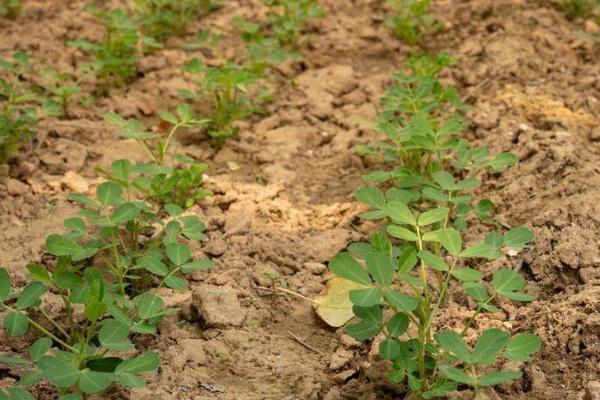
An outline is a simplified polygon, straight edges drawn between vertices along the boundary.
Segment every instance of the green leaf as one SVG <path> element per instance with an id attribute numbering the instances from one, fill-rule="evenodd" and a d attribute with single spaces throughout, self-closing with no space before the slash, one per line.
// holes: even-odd
<path id="1" fill-rule="evenodd" d="M 173 289 L 181 291 L 187 290 L 188 286 L 187 280 L 177 276 L 171 275 L 170 275 L 166 277 L 164 281 L 166 286 Z"/>
<path id="2" fill-rule="evenodd" d="M 27 308 L 31 307 L 40 303 L 41 301 L 40 297 L 46 292 L 47 288 L 43 283 L 39 282 L 32 282 L 27 285 L 19 296 L 17 301 L 15 305 L 18 309 L 23 310 Z"/>
<path id="3" fill-rule="evenodd" d="M 59 358 L 47 356 L 43 356 L 36 364 L 42 371 L 47 380 L 52 384 L 60 388 L 66 388 L 70 387 L 76 383 L 80 375 L 80 371 L 75 367 L 63 360 Z"/>
<path id="4" fill-rule="evenodd" d="M 487 374 L 479 378 L 478 384 L 481 386 L 492 386 L 496 385 L 512 380 L 519 379 L 522 377 L 522 373 L 519 371 L 496 371 Z"/>
<path id="5" fill-rule="evenodd" d="M 397 291 L 387 291 L 383 293 L 385 297 L 392 306 L 397 310 L 405 312 L 410 312 L 416 309 L 418 305 L 418 300 L 415 298 L 404 293 Z"/>
<path id="6" fill-rule="evenodd" d="M 437 171 L 432 174 L 432 177 L 437 184 L 443 189 L 447 191 L 453 190 L 455 188 L 454 177 L 449 173 L 445 171 Z"/>
<path id="7" fill-rule="evenodd" d="M 512 300 L 519 301 L 531 301 L 535 298 L 527 293 L 516 292 L 525 286 L 525 279 L 518 273 L 508 268 L 500 268 L 494 275 L 492 279 L 492 286 L 497 293 Z"/>
<path id="8" fill-rule="evenodd" d="M 50 349 L 52 345 L 52 340 L 46 337 L 42 337 L 33 344 L 30 349 L 30 354 L 32 361 L 36 362 L 40 360 Z"/>
<path id="9" fill-rule="evenodd" d="M 406 332 L 409 326 L 410 321 L 407 315 L 402 313 L 397 313 L 388 321 L 387 325 L 388 335 L 392 337 L 396 337 L 400 336 Z"/>
<path id="10" fill-rule="evenodd" d="M 8 297 L 10 293 L 11 285 L 11 281 L 10 276 L 6 270 L 6 269 L 0 267 L 0 302 L 1 302 L 5 301 Z"/>
<path id="11" fill-rule="evenodd" d="M 449 213 L 449 208 L 437 208 L 427 211 L 426 211 L 419 215 L 418 222 L 418 226 L 425 226 L 433 224 L 442 221 L 446 219 Z"/>
<path id="12" fill-rule="evenodd" d="M 112 112 L 108 112 L 104 114 L 104 121 L 109 124 L 112 125 L 121 127 L 125 125 L 126 124 L 126 120 L 122 117 L 116 113 Z"/>
<path id="13" fill-rule="evenodd" d="M 464 341 L 461 335 L 453 331 L 446 331 L 435 334 L 436 341 L 446 350 L 450 352 L 457 357 L 462 361 L 467 363 L 471 363 L 472 357 L 471 353 Z"/>
<path id="14" fill-rule="evenodd" d="M 140 295 L 134 298 L 134 302 L 137 306 L 137 315 L 142 319 L 149 319 L 154 317 L 160 314 L 164 309 L 164 304 L 163 300 L 159 297 L 147 292 Z"/>
<path id="15" fill-rule="evenodd" d="M 71 393 L 69 394 L 60 396 L 58 399 L 59 400 L 83 400 L 81 394 L 77 393 Z"/>
<path id="16" fill-rule="evenodd" d="M 498 259 L 501 255 L 496 248 L 488 244 L 483 243 L 485 244 L 481 244 L 469 247 L 462 251 L 459 255 L 462 258 L 485 258 L 491 260 Z"/>
<path id="17" fill-rule="evenodd" d="M 364 270 L 356 260 L 347 252 L 342 252 L 332 258 L 329 263 L 329 267 L 334 274 L 342 278 L 347 279 L 353 282 L 369 286 L 373 283 L 370 278 L 368 272 Z"/>
<path id="18" fill-rule="evenodd" d="M 86 304 L 84 311 L 86 318 L 91 322 L 95 322 L 103 317 L 107 307 L 105 303 L 99 302 L 93 302 Z"/>
<path id="19" fill-rule="evenodd" d="M 69 200 L 74 201 L 85 206 L 96 209 L 99 208 L 99 204 L 95 202 L 95 201 L 84 195 L 79 193 L 71 193 L 67 196 Z"/>
<path id="20" fill-rule="evenodd" d="M 183 103 L 183 104 L 178 105 L 176 111 L 178 115 L 182 122 L 186 123 L 190 122 L 194 120 L 195 116 L 191 107 L 187 104 Z"/>
<path id="21" fill-rule="evenodd" d="M 64 221 L 63 225 L 68 229 L 74 232 L 81 233 L 85 233 L 86 229 L 86 225 L 83 219 L 77 217 L 73 217 L 68 219 Z"/>
<path id="22" fill-rule="evenodd" d="M 173 204 L 166 204 L 165 207 L 165 209 L 169 215 L 173 217 L 177 217 L 183 213 L 184 212 L 183 208 Z"/>
<path id="23" fill-rule="evenodd" d="M 46 285 L 52 285 L 52 277 L 47 270 L 45 266 L 38 264 L 28 264 L 26 267 L 29 273 L 29 277 L 33 280 L 38 281 Z"/>
<path id="24" fill-rule="evenodd" d="M 383 315 L 382 306 L 376 305 L 366 307 L 362 306 L 355 305 L 351 308 L 355 316 L 360 319 L 371 324 L 377 325 L 381 325 L 383 319 Z"/>
<path id="25" fill-rule="evenodd" d="M 491 328 L 482 333 L 476 343 L 473 358 L 474 363 L 485 365 L 492 365 L 496 360 L 497 354 L 504 349 L 508 341 L 509 335 L 508 333 L 496 328 Z"/>
<path id="26" fill-rule="evenodd" d="M 168 122 L 174 125 L 176 125 L 178 122 L 177 117 L 171 113 L 170 112 L 162 111 L 158 113 L 159 117 L 164 121 Z"/>
<path id="27" fill-rule="evenodd" d="M 83 285 L 83 281 L 81 277 L 72 272 L 59 272 L 55 273 L 54 280 L 56 284 L 60 289 L 69 290 L 77 289 Z"/>
<path id="28" fill-rule="evenodd" d="M 35 400 L 35 397 L 28 392 L 24 389 L 19 387 L 12 387 L 8 389 L 8 395 L 7 400 Z M 2 392 L 0 392 L 0 397 L 2 394 Z"/>
<path id="29" fill-rule="evenodd" d="M 399 343 L 394 339 L 387 338 L 380 343 L 379 348 L 379 358 L 386 360 L 394 360 L 399 356 L 401 351 L 401 347 Z"/>
<path id="30" fill-rule="evenodd" d="M 452 276 L 461 281 L 468 282 L 474 282 L 479 281 L 483 278 L 483 274 L 476 270 L 469 268 L 454 268 L 450 273 Z"/>
<path id="31" fill-rule="evenodd" d="M 181 266 L 180 271 L 183 273 L 188 273 L 196 271 L 202 271 L 207 270 L 214 267 L 214 262 L 206 257 L 205 259 L 201 259 L 192 261 Z"/>
<path id="32" fill-rule="evenodd" d="M 370 274 L 375 281 L 377 283 L 383 287 L 386 287 L 390 285 L 392 281 L 393 265 L 390 256 L 386 254 L 380 253 L 370 253 L 365 258 L 367 269 Z"/>
<path id="33" fill-rule="evenodd" d="M 98 200 L 102 206 L 108 206 L 117 204 L 121 197 L 122 193 L 122 186 L 115 182 L 104 182 L 97 187 L 96 191 L 96 195 Z"/>
<path id="34" fill-rule="evenodd" d="M 145 380 L 133 374 L 124 372 L 122 372 L 117 375 L 119 382 L 123 385 L 127 387 L 133 388 L 144 387 L 146 383 Z"/>
<path id="35" fill-rule="evenodd" d="M 63 236 L 56 234 L 52 234 L 47 237 L 46 242 L 47 252 L 55 256 L 72 256 L 77 254 L 82 251 L 82 247 L 72 240 L 68 239 Z"/>
<path id="36" fill-rule="evenodd" d="M 439 367 L 440 372 L 447 378 L 457 382 L 466 384 L 471 386 L 475 386 L 476 384 L 475 380 L 467 375 L 465 372 L 457 368 L 446 365 L 443 365 Z"/>
<path id="37" fill-rule="evenodd" d="M 44 379 L 43 372 L 40 370 L 36 369 L 21 376 L 20 381 L 19 379 L 19 384 L 25 387 L 29 387 L 34 385 L 38 383 L 40 380 Z"/>
<path id="38" fill-rule="evenodd" d="M 380 303 L 381 299 L 381 292 L 379 289 L 371 287 L 371 288 L 359 290 L 353 290 L 349 292 L 349 298 L 352 303 L 359 306 L 368 307 L 375 305 Z"/>
<path id="39" fill-rule="evenodd" d="M 375 208 L 380 208 L 385 202 L 384 194 L 376 187 L 371 186 L 369 187 L 364 187 L 358 190 L 355 195 L 356 199 L 361 202 Z"/>
<path id="40" fill-rule="evenodd" d="M 497 249 L 499 248 L 503 245 L 504 239 L 501 233 L 497 232 L 491 232 L 486 235 L 485 239 L 485 243 Z"/>
<path id="41" fill-rule="evenodd" d="M 117 160 L 111 164 L 112 169 L 115 176 L 118 179 L 125 182 L 128 181 L 129 176 L 131 172 L 132 164 L 127 160 Z"/>
<path id="42" fill-rule="evenodd" d="M 391 201 L 381 206 L 384 213 L 395 222 L 401 224 L 408 224 L 416 227 L 416 218 L 412 213 L 407 205 L 401 202 L 397 201 Z"/>
<path id="43" fill-rule="evenodd" d="M 10 313 L 5 314 L 3 322 L 4 329 L 9 335 L 14 337 L 23 335 L 27 330 L 29 326 L 29 322 L 26 315 L 22 312 L 19 311 L 9 312 Z"/>
<path id="44" fill-rule="evenodd" d="M 381 183 L 386 181 L 390 179 L 390 174 L 387 172 L 380 171 L 376 171 L 362 176 L 362 179 L 367 182 L 377 183 Z"/>
<path id="45" fill-rule="evenodd" d="M 388 225 L 387 228 L 388 233 L 393 237 L 404 240 L 414 242 L 418 241 L 418 237 L 415 233 L 408 229 L 400 226 L 394 225 Z"/>
<path id="46" fill-rule="evenodd" d="M 382 219 L 386 217 L 385 213 L 381 210 L 371 210 L 373 211 L 369 211 L 359 214 L 359 218 L 366 220 L 377 220 Z"/>
<path id="47" fill-rule="evenodd" d="M 30 365 L 33 363 L 32 362 L 26 359 L 18 357 L 2 356 L 0 356 L 0 364 L 15 365 Z"/>
<path id="48" fill-rule="evenodd" d="M 112 215 L 110 219 L 113 224 L 122 224 L 129 221 L 136 219 L 140 213 L 141 210 L 133 203 L 128 202 L 119 206 L 116 210 Z"/>
<path id="49" fill-rule="evenodd" d="M 466 282 L 462 285 L 466 293 L 477 301 L 482 302 L 486 301 L 489 297 L 486 287 L 478 283 L 470 282 Z"/>
<path id="50" fill-rule="evenodd" d="M 116 320 L 107 320 L 103 322 L 102 327 L 99 332 L 98 337 L 100 344 L 108 349 L 118 351 L 130 351 L 134 349 L 134 345 L 129 342 L 128 338 L 130 330 L 128 326 Z"/>
<path id="51" fill-rule="evenodd" d="M 369 236 L 369 240 L 373 251 L 381 253 L 388 255 L 391 254 L 392 246 L 391 242 L 389 238 L 385 233 L 381 232 L 374 232 Z"/>
<path id="52" fill-rule="evenodd" d="M 490 161 L 490 165 L 495 172 L 499 172 L 508 167 L 517 164 L 518 160 L 518 157 L 512 153 L 506 152 L 502 153 L 498 153 L 494 159 Z"/>
<path id="53" fill-rule="evenodd" d="M 460 254 L 462 247 L 462 238 L 460 234 L 456 229 L 452 228 L 446 228 L 444 229 L 437 230 L 435 234 L 438 240 L 441 244 L 451 255 L 456 256 Z"/>
<path id="54" fill-rule="evenodd" d="M 378 334 L 380 330 L 380 326 L 366 322 L 358 322 L 360 323 L 348 324 L 345 328 L 345 332 L 352 337 L 358 340 L 366 340 L 372 338 Z"/>
<path id="55" fill-rule="evenodd" d="M 119 364 L 116 369 L 114 373 L 120 374 L 124 372 L 127 373 L 138 373 L 149 372 L 154 370 L 159 366 L 160 360 L 157 354 L 153 352 L 146 352 L 132 359 L 126 360 Z"/>
<path id="56" fill-rule="evenodd" d="M 424 262 L 426 266 L 438 271 L 448 271 L 449 267 L 447 263 L 441 258 L 426 250 L 424 250 L 417 253 L 417 256 Z"/>
<path id="57" fill-rule="evenodd" d="M 137 265 L 158 276 L 166 276 L 169 272 L 168 267 L 162 262 L 158 256 L 153 255 L 149 255 L 141 258 L 137 260 Z"/>
<path id="58" fill-rule="evenodd" d="M 88 369 L 80 371 L 79 387 L 84 393 L 88 394 L 92 394 L 101 392 L 107 388 L 114 380 L 116 376 L 112 373 L 92 371 Z"/>
<path id="59" fill-rule="evenodd" d="M 534 240 L 534 235 L 532 231 L 525 227 L 521 226 L 512 229 L 504 235 L 504 245 L 511 248 L 518 249 L 522 249 L 527 247 L 529 243 Z"/>
<path id="60" fill-rule="evenodd" d="M 531 361 L 531 354 L 538 352 L 541 348 L 542 344 L 540 339 L 537 335 L 527 332 L 525 333 L 517 334 L 509 340 L 507 347 L 504 353 L 504 357 L 510 360 L 517 361 Z"/>
<path id="61" fill-rule="evenodd" d="M 191 252 L 188 246 L 180 243 L 174 243 L 167 245 L 165 249 L 167 256 L 171 262 L 178 266 L 183 264 L 187 262 L 191 257 Z"/>

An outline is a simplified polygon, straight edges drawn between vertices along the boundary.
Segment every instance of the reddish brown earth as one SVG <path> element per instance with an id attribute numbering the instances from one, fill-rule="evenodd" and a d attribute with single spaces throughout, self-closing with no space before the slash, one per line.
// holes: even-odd
<path id="1" fill-rule="evenodd" d="M 240 135 L 215 152 L 198 132 L 185 133 L 186 153 L 211 164 L 207 182 L 216 195 L 192 209 L 208 223 L 208 239 L 196 253 L 210 255 L 218 265 L 215 270 L 192 277 L 194 293 L 163 293 L 170 304 L 182 306 L 182 313 L 160 324 L 161 336 L 144 343 L 161 354 L 162 366 L 147 388 L 126 395 L 115 391 L 113 398 L 150 399 L 288 400 L 403 399 L 403 389 L 386 383 L 386 366 L 373 356 L 369 345 L 356 343 L 320 322 L 309 304 L 292 297 L 273 296 L 255 289 L 266 284 L 263 272 L 280 274 L 290 289 L 312 298 L 321 293 L 328 276 L 326 260 L 369 232 L 355 217 L 359 208 L 351 195 L 361 184 L 360 175 L 371 168 L 352 152 L 353 147 L 376 137 L 363 123 L 375 117 L 380 96 L 391 73 L 400 67 L 411 50 L 393 37 L 381 23 L 386 11 L 381 0 L 320 0 L 328 16 L 311 24 L 303 63 L 282 65 L 275 73 L 276 100 L 268 106 L 266 117 L 245 122 Z M 489 176 L 483 190 L 496 204 L 502 221 L 509 225 L 525 224 L 535 229 L 536 246 L 513 260 L 529 278 L 528 290 L 538 295 L 535 302 L 519 307 L 503 303 L 504 312 L 487 317 L 481 325 L 498 325 L 515 330 L 532 330 L 542 338 L 544 346 L 518 383 L 502 386 L 487 394 L 491 399 L 600 400 L 600 49 L 576 31 L 599 32 L 593 21 L 568 22 L 553 1 L 531 0 L 434 0 L 433 13 L 448 28 L 423 40 L 427 50 L 453 53 L 456 62 L 444 74 L 445 82 L 457 86 L 466 101 L 473 105 L 467 137 L 499 151 L 513 151 L 522 162 L 500 176 Z M 44 120 L 33 145 L 10 164 L 9 177 L 0 177 L 0 261 L 21 284 L 25 280 L 24 264 L 42 259 L 45 236 L 61 229 L 63 219 L 77 210 L 64 199 L 69 190 L 92 191 L 98 180 L 93 168 L 120 158 L 142 160 L 144 155 L 137 147 L 116 137 L 101 119 L 107 110 L 156 122 L 155 112 L 177 105 L 177 89 L 189 85 L 179 67 L 191 56 L 178 46 L 191 40 L 198 30 L 208 28 L 226 34 L 226 56 L 240 47 L 229 19 L 238 14 L 251 18 L 263 15 L 260 1 L 227 1 L 225 7 L 194 23 L 186 37 L 171 39 L 167 48 L 141 60 L 140 78 L 88 107 L 77 107 L 69 120 Z M 0 20 L 0 57 L 6 57 L 15 49 L 28 51 L 33 58 L 73 72 L 83 55 L 64 44 L 67 39 L 99 36 L 101 30 L 82 9 L 85 2 L 25 0 L 23 12 L 16 21 Z M 462 298 L 453 298 L 439 327 L 454 327 L 466 314 L 468 304 Z M 0 351 L 21 351 L 28 341 L 13 342 L 0 332 Z M 0 367 L 1 386 L 11 386 L 14 377 Z M 468 398 L 467 392 L 453 397 Z"/>

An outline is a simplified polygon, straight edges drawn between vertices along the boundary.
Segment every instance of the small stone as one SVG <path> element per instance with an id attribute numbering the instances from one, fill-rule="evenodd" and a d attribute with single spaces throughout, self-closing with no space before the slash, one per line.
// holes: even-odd
<path id="1" fill-rule="evenodd" d="M 345 366 L 349 363 L 353 356 L 353 352 L 350 351 L 344 348 L 340 348 L 332 354 L 330 361 L 329 366 L 330 370 L 336 370 L 340 369 Z"/>
<path id="2" fill-rule="evenodd" d="M 323 400 L 342 400 L 342 398 L 339 389 L 334 387 L 335 388 L 330 389 L 327 393 L 323 398 Z"/>
<path id="3" fill-rule="evenodd" d="M 326 272 L 327 270 L 327 266 L 321 263 L 315 262 L 308 262 L 304 264 L 304 268 L 311 272 L 314 275 L 320 275 Z"/>
<path id="4" fill-rule="evenodd" d="M 29 190 L 29 186 L 22 182 L 16 179 L 9 179 L 6 185 L 9 194 L 14 196 L 17 195 L 22 195 L 26 194 Z"/>
<path id="5" fill-rule="evenodd" d="M 585 392 L 583 400 L 600 400 L 600 382 L 598 381 L 591 381 L 586 384 L 585 388 Z"/>
<path id="6" fill-rule="evenodd" d="M 600 140 L 600 127 L 593 129 L 589 136 L 589 140 L 593 142 L 599 142 Z"/>
<path id="7" fill-rule="evenodd" d="M 67 171 L 61 180 L 61 183 L 68 189 L 76 192 L 85 193 L 89 188 L 89 182 L 84 178 L 78 174 L 72 171 Z"/>
<path id="8" fill-rule="evenodd" d="M 179 347 L 187 362 L 190 362 L 196 365 L 204 365 L 207 361 L 207 357 L 203 346 L 205 342 L 200 339 L 183 339 L 178 342 Z"/>
<path id="9" fill-rule="evenodd" d="M 210 327 L 242 326 L 246 316 L 246 310 L 242 308 L 236 291 L 228 287 L 204 284 L 194 289 L 192 297 L 193 305 L 197 310 L 201 319 Z"/>
<path id="10" fill-rule="evenodd" d="M 356 348 L 361 346 L 361 342 L 346 334 L 342 334 L 340 337 L 340 341 L 343 346 L 347 348 Z"/>
<path id="11" fill-rule="evenodd" d="M 334 381 L 338 383 L 344 383 L 354 375 L 355 375 L 356 371 L 356 370 L 351 369 L 349 370 L 343 371 L 333 376 Z"/>

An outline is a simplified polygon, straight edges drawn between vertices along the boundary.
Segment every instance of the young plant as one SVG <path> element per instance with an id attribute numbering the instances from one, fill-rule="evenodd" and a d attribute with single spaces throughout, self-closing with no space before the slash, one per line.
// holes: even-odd
<path id="1" fill-rule="evenodd" d="M 69 75 L 60 71 L 53 67 L 47 67 L 42 72 L 42 76 L 44 80 L 42 89 L 47 96 L 44 100 L 42 106 L 46 114 L 61 117 L 68 117 L 69 107 L 73 102 L 75 97 L 82 91 Z"/>
<path id="2" fill-rule="evenodd" d="M 596 13 L 600 12 L 600 2 L 597 2 L 597 0 L 563 0 L 561 4 L 562 9 L 566 14 L 569 19 L 575 19 L 581 17 L 589 17 Z"/>
<path id="3" fill-rule="evenodd" d="M 296 50 L 300 45 L 300 39 L 308 21 L 315 18 L 321 18 L 325 15 L 324 11 L 315 0 L 262 0 L 269 8 L 267 27 L 271 34 L 279 43 L 283 47 Z"/>
<path id="4" fill-rule="evenodd" d="M 514 228 L 503 234 L 494 228 L 481 243 L 465 247 L 461 231 L 470 223 L 489 220 L 493 204 L 485 198 L 472 207 L 473 197 L 469 192 L 480 185 L 477 176 L 484 170 L 499 171 L 517 160 L 507 152 L 490 158 L 488 148 L 472 147 L 457 135 L 464 125 L 455 110 L 462 108 L 454 91 L 443 87 L 436 76 L 443 63 L 413 59 L 413 69 L 426 75 L 396 75 L 396 82 L 382 99 L 382 112 L 377 124 L 389 138 L 382 146 L 385 160 L 400 165 L 390 172 L 376 172 L 365 176 L 367 181 L 386 184 L 389 188 L 385 191 L 373 186 L 360 189 L 355 197 L 373 209 L 360 215 L 367 220 L 384 220 L 386 231 L 372 234 L 369 243 L 353 243 L 329 262 L 333 274 L 364 286 L 349 293 L 355 316 L 361 321 L 346 326 L 346 333 L 362 341 L 383 334 L 385 338 L 379 345 L 379 357 L 393 362 L 392 380 L 405 383 L 418 399 L 442 397 L 462 384 L 471 386 L 477 395 L 481 387 L 495 385 L 521 376 L 521 372 L 492 368 L 504 360 L 528 361 L 541 345 L 538 337 L 530 333 L 521 333 L 514 336 L 495 328 L 481 332 L 472 351 L 462 339 L 483 312 L 497 312 L 505 299 L 520 302 L 532 301 L 533 297 L 523 292 L 526 280 L 516 271 L 508 267 L 497 269 L 489 282 L 480 270 L 485 260 L 501 259 L 503 254 L 525 249 L 533 239 L 533 233 L 525 227 Z M 459 331 L 437 331 L 438 318 L 446 303 L 458 290 L 463 292 L 478 305 Z"/>
<path id="5" fill-rule="evenodd" d="M 435 23 L 428 13 L 431 0 L 388 0 L 388 3 L 394 14 L 391 18 L 386 19 L 386 24 L 393 28 L 394 32 L 399 39 L 407 44 L 412 45 L 418 44 L 423 34 L 433 28 L 439 29 L 440 25 Z"/>
<path id="6" fill-rule="evenodd" d="M 144 34 L 153 38 L 158 41 L 162 41 L 169 36 L 184 33 L 189 22 L 198 16 L 209 12 L 218 7 L 219 4 L 213 0 L 131 0 L 134 17 L 139 23 Z"/>
<path id="7" fill-rule="evenodd" d="M 12 154 L 20 148 L 33 134 L 33 129 L 37 122 L 36 103 L 38 99 L 30 86 L 22 82 L 25 74 L 31 72 L 31 63 L 26 53 L 18 52 L 13 54 L 13 61 L 0 60 L 0 164 L 7 162 Z"/>
<path id="8" fill-rule="evenodd" d="M 14 18 L 20 13 L 22 6 L 20 0 L 0 0 L 0 17 Z"/>
<path id="9" fill-rule="evenodd" d="M 144 148 L 152 159 L 151 163 L 134 165 L 130 167 L 130 183 L 126 182 L 110 171 L 101 170 L 102 174 L 109 179 L 130 185 L 151 201 L 160 205 L 173 204 L 183 208 L 188 208 L 204 198 L 210 196 L 212 192 L 202 187 L 203 174 L 208 170 L 206 164 L 198 163 L 185 155 L 169 152 L 175 141 L 176 133 L 183 128 L 198 127 L 206 124 L 207 120 L 198 119 L 188 105 L 180 105 L 177 109 L 177 115 L 167 112 L 161 112 L 160 116 L 163 122 L 168 128 L 166 134 L 148 132 L 144 130 L 140 121 L 134 119 L 126 120 L 115 114 L 109 114 L 105 116 L 106 121 L 120 128 L 118 133 L 122 138 L 135 139 Z M 169 159 L 182 163 L 179 167 L 169 166 Z"/>
<path id="10" fill-rule="evenodd" d="M 221 146 L 226 139 L 235 135 L 238 130 L 236 122 L 260 111 L 249 94 L 250 91 L 256 89 L 259 77 L 253 70 L 243 65 L 230 61 L 222 65 L 213 67 L 202 64 L 197 58 L 185 65 L 184 70 L 189 73 L 199 74 L 201 78 L 195 81 L 198 88 L 195 93 L 188 91 L 180 91 L 183 98 L 196 98 L 210 102 L 212 110 L 206 132 L 212 139 L 214 145 Z"/>
<path id="11" fill-rule="evenodd" d="M 139 51 L 138 42 L 153 49 L 161 46 L 150 38 L 138 34 L 138 26 L 128 15 L 125 11 L 118 9 L 107 11 L 101 10 L 94 5 L 86 6 L 86 10 L 94 14 L 103 25 L 105 29 L 105 36 L 102 42 L 91 42 L 87 40 L 80 39 L 69 42 L 69 44 L 82 50 L 93 57 L 93 61 L 83 66 L 83 70 L 94 75 L 103 82 L 99 92 L 104 93 L 111 87 L 119 87 L 137 75 L 137 64 Z"/>

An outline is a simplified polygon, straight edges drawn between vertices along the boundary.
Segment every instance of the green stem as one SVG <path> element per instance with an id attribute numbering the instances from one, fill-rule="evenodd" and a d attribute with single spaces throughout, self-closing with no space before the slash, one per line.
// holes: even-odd
<path id="1" fill-rule="evenodd" d="M 65 348 L 75 353 L 79 353 L 79 351 L 62 340 L 50 332 L 42 326 L 32 319 L 24 312 L 29 323 L 34 327 L 45 335 L 61 345 Z M 4 304 L 0 304 L 8 311 L 15 312 L 22 312 Z"/>
<path id="2" fill-rule="evenodd" d="M 484 306 L 490 303 L 495 297 L 495 295 L 493 295 L 484 302 L 479 304 L 473 315 L 470 318 L 466 324 L 461 332 L 461 336 L 464 336 L 468 330 L 475 321 L 478 316 L 482 311 Z"/>

